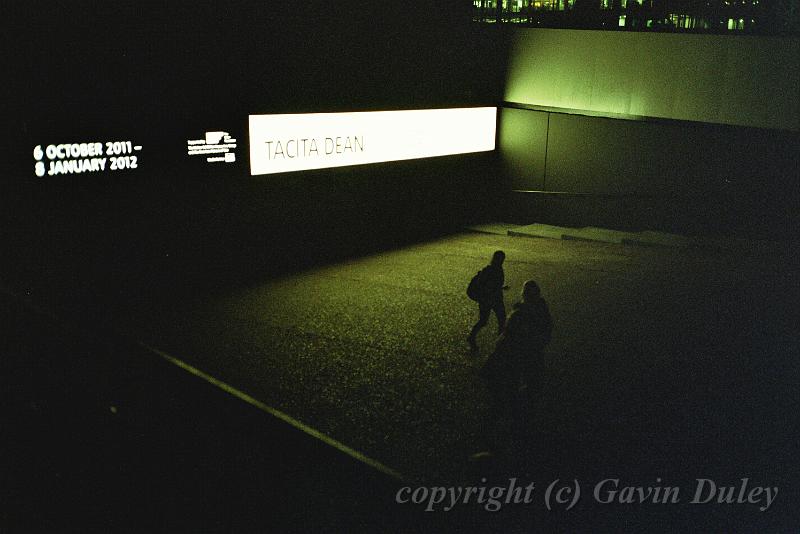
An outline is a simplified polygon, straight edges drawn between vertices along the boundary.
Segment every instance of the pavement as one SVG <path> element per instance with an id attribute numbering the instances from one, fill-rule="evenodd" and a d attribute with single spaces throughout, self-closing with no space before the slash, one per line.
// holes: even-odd
<path id="1" fill-rule="evenodd" d="M 633 247 L 622 244 L 568 240 L 528 239 L 490 233 L 464 233 L 333 263 L 195 294 L 133 291 L 94 303 L 115 331 L 167 353 L 401 473 L 411 485 L 454 486 L 509 479 L 536 482 L 536 500 L 528 507 L 508 505 L 503 516 L 479 509 L 478 520 L 510 532 L 561 526 L 658 530 L 743 528 L 781 531 L 797 526 L 798 377 L 796 254 L 780 245 L 770 250 Z M 538 407 L 510 426 L 489 417 L 487 391 L 478 371 L 493 347 L 493 322 L 479 334 L 479 354 L 469 352 L 465 337 L 478 312 L 465 295 L 466 283 L 497 248 L 506 251 L 507 305 L 511 306 L 526 279 L 538 281 L 555 321 L 554 339 L 546 351 L 546 380 Z M 691 505 L 692 491 L 702 477 L 722 486 L 746 484 L 781 488 L 779 495 L 765 513 L 754 502 Z M 591 490 L 605 479 L 620 479 L 620 485 L 649 487 L 666 485 L 681 487 L 681 503 L 667 504 L 616 502 L 605 504 Z M 579 480 L 585 495 L 575 510 L 550 513 L 542 500 L 549 484 L 557 480 Z M 53 297 L 51 307 L 64 314 L 76 302 Z M 494 454 L 472 461 L 472 454 L 489 449 Z M 410 512 L 425 505 L 408 503 L 397 506 Z"/>
<path id="2" fill-rule="evenodd" d="M 0 438 L 0 530 L 5 533 L 214 532 L 288 532 L 405 530 L 415 514 L 400 514 L 392 498 L 402 481 L 398 475 L 258 402 L 236 392 L 195 369 L 121 336 L 75 331 L 74 324 L 52 316 L 5 293 L 0 293 L 0 321 L 9 329 L 0 342 L 0 419 L 3 431 Z"/>

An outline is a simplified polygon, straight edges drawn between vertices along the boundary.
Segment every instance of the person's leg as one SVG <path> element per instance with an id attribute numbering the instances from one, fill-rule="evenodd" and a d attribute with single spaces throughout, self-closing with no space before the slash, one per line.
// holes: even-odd
<path id="1" fill-rule="evenodd" d="M 505 328 L 506 320 L 506 313 L 505 306 L 503 300 L 499 300 L 498 302 L 494 303 L 493 308 L 495 314 L 497 318 L 498 324 L 498 335 L 502 334 Z"/>
<path id="2" fill-rule="evenodd" d="M 476 337 L 479 330 L 487 324 L 492 309 L 490 304 L 482 302 L 479 302 L 479 319 L 472 328 L 471 332 L 468 338 L 469 343 L 473 348 L 477 347 Z"/>

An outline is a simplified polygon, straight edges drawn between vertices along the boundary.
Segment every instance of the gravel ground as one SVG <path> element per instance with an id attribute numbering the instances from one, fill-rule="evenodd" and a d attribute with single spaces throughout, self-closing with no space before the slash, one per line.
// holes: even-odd
<path id="1" fill-rule="evenodd" d="M 212 296 L 205 295 L 164 304 L 156 315 L 148 312 L 127 319 L 132 334 L 391 467 L 417 480 L 466 480 L 475 473 L 468 455 L 501 442 L 497 457 L 521 472 L 577 472 L 606 476 L 621 472 L 653 480 L 657 476 L 689 479 L 711 473 L 727 476 L 789 477 L 795 472 L 798 396 L 797 341 L 793 316 L 797 315 L 797 278 L 792 256 L 778 251 L 771 255 L 634 247 L 599 243 L 464 234 L 270 280 Z M 480 354 L 470 354 L 465 339 L 478 310 L 464 293 L 468 281 L 497 248 L 506 251 L 507 306 L 515 300 L 525 279 L 538 280 L 555 321 L 554 338 L 546 353 L 547 376 L 540 408 L 523 425 L 534 445 L 506 435 L 488 418 L 486 389 L 477 372 L 493 346 L 494 319 L 479 335 Z"/>

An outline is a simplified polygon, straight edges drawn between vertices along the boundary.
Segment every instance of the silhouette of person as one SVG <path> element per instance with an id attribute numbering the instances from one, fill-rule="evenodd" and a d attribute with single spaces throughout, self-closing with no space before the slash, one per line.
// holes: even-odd
<path id="1" fill-rule="evenodd" d="M 550 340 L 552 332 L 552 319 L 546 302 L 541 296 L 539 287 L 535 281 L 529 279 L 523 286 L 522 301 L 514 305 L 514 310 L 509 318 L 504 332 L 497 342 L 495 349 L 482 369 L 482 374 L 486 379 L 491 402 L 490 416 L 493 421 L 500 421 L 504 415 L 511 413 L 513 419 L 519 419 L 523 398 L 522 391 L 529 409 L 533 409 L 541 392 L 544 365 L 543 350 Z"/>
<path id="2" fill-rule="evenodd" d="M 543 352 L 546 345 L 550 342 L 552 334 L 552 320 L 547 303 L 541 296 L 541 292 L 537 283 L 531 279 L 524 283 L 522 293 L 522 301 L 514 305 L 514 310 L 508 320 L 503 338 L 498 343 L 502 342 L 506 344 L 505 350 L 509 353 L 529 399 L 534 400 L 540 393 L 544 368 Z"/>
<path id="3" fill-rule="evenodd" d="M 502 265 L 505 259 L 505 254 L 502 250 L 494 251 L 491 261 L 479 274 L 481 278 L 481 295 L 477 302 L 479 306 L 479 318 L 473 327 L 468 337 L 468 342 L 473 350 L 477 350 L 477 344 L 476 337 L 480 329 L 487 324 L 491 312 L 494 311 L 498 322 L 498 335 L 502 334 L 506 321 L 506 313 L 502 291 L 509 288 L 504 285 L 504 273 Z"/>

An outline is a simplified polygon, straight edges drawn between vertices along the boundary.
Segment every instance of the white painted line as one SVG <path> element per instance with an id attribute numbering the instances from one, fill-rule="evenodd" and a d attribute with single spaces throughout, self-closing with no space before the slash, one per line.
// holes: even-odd
<path id="1" fill-rule="evenodd" d="M 328 436 L 280 411 L 269 406 L 260 401 L 170 355 L 143 342 L 137 340 L 135 343 L 140 347 L 161 357 L 171 363 L 261 410 L 274 416 L 301 431 L 315 438 L 349 456 L 395 479 L 399 482 L 406 482 L 406 478 L 400 473 Z M 75 331 L 56 315 L 45 309 L 32 303 L 29 299 L 24 298 L 5 286 L 0 285 L 0 293 L 4 293 L 22 304 L 32 311 L 45 316 L 60 327 L 68 331 Z"/>
<path id="2" fill-rule="evenodd" d="M 247 394 L 160 350 L 152 347 L 140 341 L 136 341 L 139 346 L 158 355 L 177 366 L 257 408 L 270 414 L 311 436 L 320 440 L 324 443 L 333 447 L 359 461 L 401 482 L 405 482 L 405 477 L 398 472 L 365 455 L 276 409 L 269 406 Z"/>

